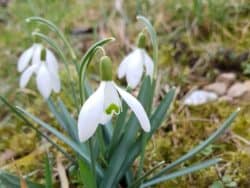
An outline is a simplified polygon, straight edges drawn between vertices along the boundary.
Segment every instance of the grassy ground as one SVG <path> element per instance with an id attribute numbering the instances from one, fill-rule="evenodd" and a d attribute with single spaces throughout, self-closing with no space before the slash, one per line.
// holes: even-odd
<path id="1" fill-rule="evenodd" d="M 215 167 L 163 184 L 158 187 L 249 187 L 250 167 L 250 151 L 249 147 L 250 133 L 250 105 L 248 101 L 234 102 L 233 104 L 216 102 L 211 104 L 190 108 L 181 106 L 180 100 L 189 89 L 211 81 L 221 70 L 235 71 L 240 80 L 247 79 L 250 60 L 248 56 L 240 57 L 247 53 L 250 45 L 249 19 L 250 13 L 250 0 L 237 1 L 233 0 L 210 0 L 206 1 L 194 0 L 190 3 L 185 0 L 153 1 L 125 1 L 121 10 L 119 6 L 119 1 L 114 2 L 69 0 L 40 0 L 34 1 L 28 0 L 22 1 L 12 0 L 7 7 L 0 7 L 0 93 L 8 98 L 10 102 L 22 106 L 46 121 L 53 121 L 52 115 L 47 114 L 47 108 L 39 95 L 36 91 L 35 84 L 31 83 L 27 89 L 21 91 L 18 87 L 19 74 L 16 70 L 17 59 L 21 52 L 32 44 L 35 39 L 31 36 L 31 32 L 38 29 L 50 36 L 55 37 L 53 33 L 49 32 L 46 28 L 24 22 L 26 17 L 33 16 L 42 16 L 56 23 L 66 34 L 76 49 L 78 56 L 81 56 L 88 46 L 102 36 L 114 36 L 118 41 L 107 47 L 108 54 L 118 63 L 129 50 L 141 28 L 136 22 L 136 14 L 142 14 L 146 16 L 153 22 L 159 36 L 160 48 L 160 64 L 158 98 L 167 84 L 181 87 L 170 117 L 164 124 L 162 128 L 149 145 L 148 160 L 148 165 L 163 160 L 170 162 L 204 139 L 235 109 L 240 106 L 242 111 L 230 130 L 214 144 L 210 146 L 194 160 L 198 160 L 218 155 L 224 159 L 223 163 Z M 40 180 L 42 176 L 44 148 L 40 145 L 46 145 L 45 141 L 41 139 L 23 123 L 17 119 L 0 103 L 0 158 L 6 156 L 7 150 L 13 151 L 15 155 L 7 161 L 0 161 L 1 168 L 31 176 Z M 92 67 L 93 76 L 98 68 Z M 74 112 L 74 107 L 68 102 Z M 66 101 L 68 96 L 63 96 Z M 147 49 L 151 50 L 150 44 Z M 65 73 L 61 72 L 63 78 Z"/>

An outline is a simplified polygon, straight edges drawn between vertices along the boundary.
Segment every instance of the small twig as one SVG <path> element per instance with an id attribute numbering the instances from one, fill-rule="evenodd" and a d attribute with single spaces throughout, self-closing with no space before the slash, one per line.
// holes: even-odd
<path id="1" fill-rule="evenodd" d="M 233 137 L 239 140 L 249 146 L 250 146 L 250 141 L 242 137 L 241 136 L 234 133 L 231 133 Z"/>
<path id="2" fill-rule="evenodd" d="M 60 157 L 57 157 L 57 169 L 61 185 L 61 188 L 69 188 L 69 183 L 66 173 L 65 169 L 62 163 L 62 161 Z"/>

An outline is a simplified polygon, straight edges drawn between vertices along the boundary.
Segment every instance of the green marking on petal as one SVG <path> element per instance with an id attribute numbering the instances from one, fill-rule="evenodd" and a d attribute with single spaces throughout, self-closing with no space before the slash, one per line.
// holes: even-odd
<path id="1" fill-rule="evenodd" d="M 120 107 L 117 105 L 113 103 L 109 105 L 105 110 L 106 114 L 110 115 L 114 114 L 112 113 L 119 114 L 120 112 Z"/>

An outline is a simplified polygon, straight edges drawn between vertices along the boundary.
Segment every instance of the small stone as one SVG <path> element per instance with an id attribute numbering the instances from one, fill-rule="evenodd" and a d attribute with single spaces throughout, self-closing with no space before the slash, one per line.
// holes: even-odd
<path id="1" fill-rule="evenodd" d="M 191 92 L 184 100 L 184 104 L 187 105 L 199 105 L 207 103 L 211 101 L 213 101 L 217 99 L 218 99 L 218 97 L 216 93 L 212 92 L 210 92 L 202 90 L 198 90 Z"/>
<path id="2" fill-rule="evenodd" d="M 234 82 L 236 81 L 236 74 L 234 73 L 223 73 L 219 75 L 216 80 L 218 82 L 223 82 L 229 85 L 230 85 Z"/>
<path id="3" fill-rule="evenodd" d="M 245 84 L 241 83 L 238 82 L 238 83 L 233 84 L 228 90 L 227 95 L 233 98 L 238 98 L 242 96 L 247 92 L 247 88 Z"/>
<path id="4" fill-rule="evenodd" d="M 247 90 L 242 97 L 242 99 L 246 101 L 250 101 L 250 80 L 246 80 L 244 83 L 245 86 Z"/>
<path id="5" fill-rule="evenodd" d="M 250 80 L 246 80 L 244 83 L 245 86 L 248 91 L 250 91 Z"/>
<path id="6" fill-rule="evenodd" d="M 245 101 L 250 101 L 250 89 L 248 86 L 248 90 L 242 95 L 241 99 Z"/>
<path id="7" fill-rule="evenodd" d="M 225 94 L 227 90 L 228 86 L 226 83 L 222 82 L 216 82 L 211 84 L 210 84 L 204 87 L 205 90 L 214 92 L 219 95 L 220 95 L 220 96 Z"/>

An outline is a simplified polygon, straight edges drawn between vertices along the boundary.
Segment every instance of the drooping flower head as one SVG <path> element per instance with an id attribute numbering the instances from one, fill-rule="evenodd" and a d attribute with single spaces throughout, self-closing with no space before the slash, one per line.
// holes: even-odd
<path id="1" fill-rule="evenodd" d="M 45 48 L 40 44 L 33 44 L 30 48 L 23 52 L 20 57 L 17 64 L 17 68 L 19 72 L 22 72 L 20 80 L 20 84 L 19 82 L 21 88 L 25 88 L 29 81 L 32 75 L 34 74 L 36 75 L 36 79 L 37 87 L 42 96 L 46 99 L 51 95 L 52 89 L 55 93 L 60 91 L 60 81 L 58 71 L 58 64 L 57 60 L 55 56 L 49 49 Z"/>
<path id="2" fill-rule="evenodd" d="M 111 120 L 113 115 L 116 115 L 120 113 L 122 107 L 121 98 L 124 100 L 135 114 L 138 119 L 141 126 L 144 131 L 149 132 L 150 130 L 150 123 L 146 113 L 143 107 L 137 99 L 133 96 L 116 85 L 112 80 L 112 66 L 110 58 L 106 56 L 101 58 L 100 65 L 100 73 L 102 81 L 97 89 L 87 100 L 82 107 L 78 119 L 78 132 L 80 141 L 83 142 L 89 139 L 95 132 L 99 124 L 105 124 Z"/>
<path id="3" fill-rule="evenodd" d="M 138 36 L 137 44 L 137 48 L 126 56 L 122 61 L 118 69 L 118 78 L 120 79 L 124 77 L 126 77 L 127 85 L 133 89 L 138 85 L 142 77 L 145 67 L 145 73 L 152 78 L 153 77 L 154 65 L 153 61 L 149 55 L 147 53 L 144 48 L 145 48 L 145 37 L 144 33 L 140 33 Z"/>

